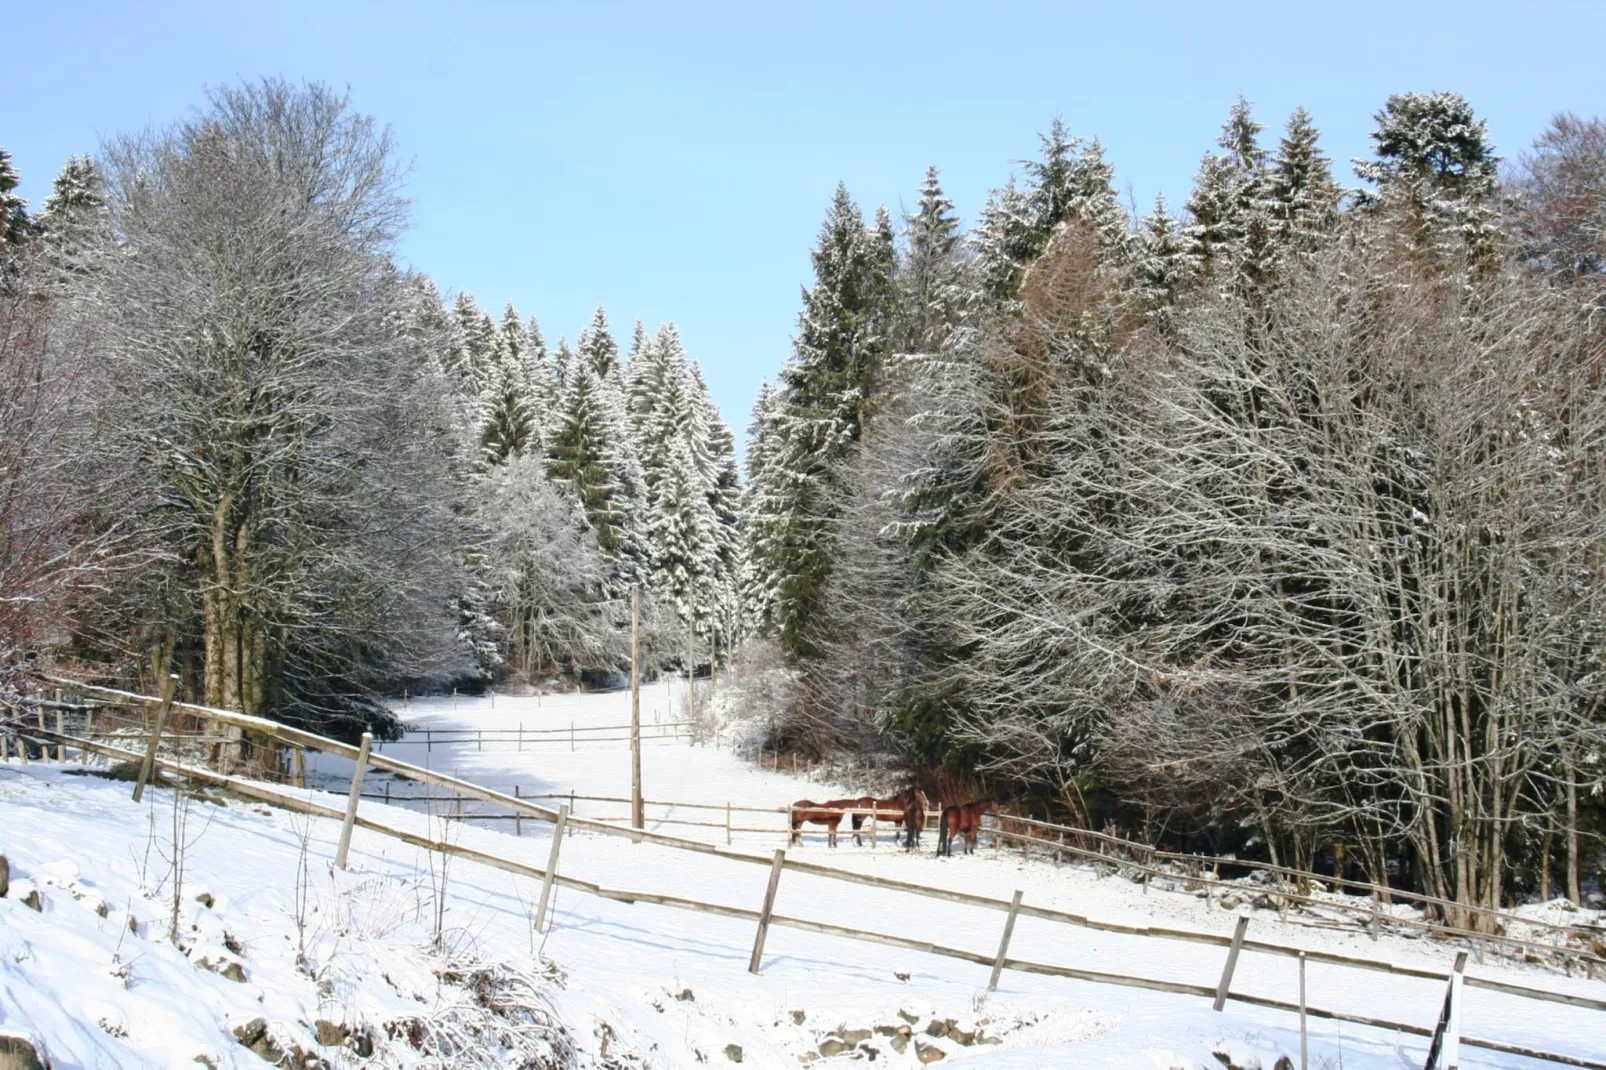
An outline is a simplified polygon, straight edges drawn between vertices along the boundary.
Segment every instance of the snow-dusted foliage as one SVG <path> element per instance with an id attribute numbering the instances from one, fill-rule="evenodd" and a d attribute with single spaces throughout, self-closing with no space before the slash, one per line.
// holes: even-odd
<path id="1" fill-rule="evenodd" d="M 1598 701 L 1603 475 L 1600 193 L 1606 168 L 1598 122 L 1560 117 L 1504 192 L 1486 128 L 1457 94 L 1392 96 L 1377 116 L 1376 155 L 1356 168 L 1372 189 L 1345 201 L 1309 114 L 1296 110 L 1270 152 L 1247 100 L 1236 101 L 1178 219 L 1163 204 L 1136 222 L 1120 207 L 1100 146 L 1052 125 L 1035 160 L 989 197 L 965 243 L 952 243 L 934 173 L 906 227 L 900 290 L 912 356 L 883 362 L 870 379 L 833 376 L 818 322 L 847 323 L 841 235 L 872 234 L 837 204 L 823 233 L 794 358 L 755 407 L 748 454 L 746 595 L 755 628 L 779 637 L 793 671 L 775 722 L 794 748 L 897 746 L 914 759 L 1036 794 L 1083 819 L 1144 823 L 1152 835 L 1196 831 L 1302 866 L 1332 841 L 1358 845 L 1371 875 L 1399 865 L 1417 887 L 1457 902 L 1495 906 L 1515 890 L 1546 889 L 1563 866 L 1576 901 L 1602 815 L 1606 718 Z M 939 338 L 927 334 L 932 251 L 966 292 Z"/>

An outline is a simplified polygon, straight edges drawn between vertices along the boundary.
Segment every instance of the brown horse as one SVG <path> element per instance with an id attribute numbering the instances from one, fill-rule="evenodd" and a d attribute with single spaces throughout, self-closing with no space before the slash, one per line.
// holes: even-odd
<path id="1" fill-rule="evenodd" d="M 900 797 L 904 809 L 905 849 L 913 851 L 918 844 L 925 823 L 929 800 L 925 793 L 917 787 L 912 786 Z"/>
<path id="2" fill-rule="evenodd" d="M 804 799 L 793 803 L 790 809 L 791 844 L 801 843 L 801 827 L 805 822 L 826 825 L 828 832 L 828 846 L 836 847 L 838 827 L 848 811 L 858 805 L 861 800 L 832 800 L 822 803 Z"/>
<path id="3" fill-rule="evenodd" d="M 963 836 L 966 854 L 973 853 L 984 814 L 998 814 L 1000 803 L 995 799 L 981 799 L 966 804 L 944 807 L 941 815 L 937 853 L 940 856 L 951 856 L 954 836 Z"/>
<path id="4" fill-rule="evenodd" d="M 896 829 L 904 826 L 907 814 L 906 799 L 907 792 L 885 798 L 863 797 L 853 801 L 854 811 L 850 817 L 856 846 L 862 843 L 860 836 L 863 823 L 873 815 L 875 819 L 874 835 L 878 836 L 880 826 L 887 823 Z"/>

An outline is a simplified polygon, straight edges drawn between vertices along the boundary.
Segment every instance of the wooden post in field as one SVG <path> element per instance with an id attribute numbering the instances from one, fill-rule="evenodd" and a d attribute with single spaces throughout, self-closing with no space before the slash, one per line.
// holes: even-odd
<path id="1" fill-rule="evenodd" d="M 1247 916 L 1240 916 L 1237 921 L 1228 956 L 1216 991 L 1213 1009 L 1218 1012 L 1222 1011 L 1229 992 L 1230 985 L 1242 945 L 1249 920 Z"/>
<path id="2" fill-rule="evenodd" d="M 552 843 L 547 867 L 543 876 L 542 887 L 536 917 L 536 928 L 538 932 L 545 932 L 546 916 L 551 892 L 555 879 L 560 849 L 569 811 L 568 805 L 561 805 L 554 827 Z"/>
<path id="3" fill-rule="evenodd" d="M 364 732 L 361 738 L 358 757 L 352 779 L 346 812 L 344 816 L 335 862 L 338 868 L 345 870 L 350 842 L 360 796 L 361 789 L 372 741 L 372 733 Z"/>
<path id="4" fill-rule="evenodd" d="M 1373 942 L 1378 941 L 1381 917 L 1381 894 L 1375 880 L 1372 885 L 1372 911 L 1370 921 L 1370 935 Z"/>
<path id="5" fill-rule="evenodd" d="M 731 805 L 728 800 L 725 810 L 725 820 L 727 840 L 727 846 L 731 845 L 732 841 L 732 836 Z"/>
<path id="6" fill-rule="evenodd" d="M 36 713 L 38 728 L 42 733 L 47 730 L 42 695 L 38 695 L 36 699 Z M 42 761 L 48 761 L 50 757 L 50 749 L 48 744 L 40 743 L 40 756 Z"/>
<path id="7" fill-rule="evenodd" d="M 1438 1021 L 1433 1034 L 1424 1070 L 1458 1070 L 1459 1054 L 1460 996 L 1467 955 L 1467 951 L 1459 951 L 1448 983 L 1444 1001 Z"/>
<path id="8" fill-rule="evenodd" d="M 1301 951 L 1298 958 L 1299 968 L 1299 1010 L 1300 1032 L 1300 1070 L 1308 1070 L 1308 1041 L 1306 1025 L 1306 953 Z"/>
<path id="9" fill-rule="evenodd" d="M 296 787 L 306 788 L 306 752 L 304 746 L 297 745 L 292 748 L 293 767 Z"/>
<path id="10" fill-rule="evenodd" d="M 760 915 L 759 922 L 749 966 L 749 972 L 755 974 L 760 972 L 761 959 L 780 878 L 784 864 L 785 850 L 775 849 L 769 879 Z"/>
<path id="11" fill-rule="evenodd" d="M 521 836 L 521 811 L 517 809 L 514 809 L 515 831 L 516 838 Z M 515 783 L 515 798 L 520 798 L 520 786 Z"/>
<path id="12" fill-rule="evenodd" d="M 164 683 L 161 701 L 155 716 L 146 751 L 136 782 L 132 798 L 137 803 L 141 800 L 146 782 L 152 776 L 155 766 L 157 745 L 166 716 L 172 705 L 175 691 L 179 678 L 176 674 L 170 674 Z"/>
<path id="13" fill-rule="evenodd" d="M 64 712 L 62 706 L 62 691 L 58 687 L 54 692 L 57 705 L 56 718 L 56 730 L 58 737 L 65 734 Z M 58 739 L 57 750 L 57 762 L 64 762 L 66 758 L 66 750 L 64 742 Z"/>
<path id="14" fill-rule="evenodd" d="M 1014 892 L 1000 944 L 994 962 L 988 986 L 989 991 L 996 991 L 1004 965 L 1023 894 L 1022 890 L 1018 889 Z"/>
<path id="15" fill-rule="evenodd" d="M 631 624 L 631 727 L 630 732 L 631 754 L 631 782 L 632 828 L 639 830 L 644 828 L 644 809 L 642 799 L 641 768 L 640 684 L 638 634 L 639 612 L 639 588 L 633 585 L 631 600 L 632 615 Z"/>

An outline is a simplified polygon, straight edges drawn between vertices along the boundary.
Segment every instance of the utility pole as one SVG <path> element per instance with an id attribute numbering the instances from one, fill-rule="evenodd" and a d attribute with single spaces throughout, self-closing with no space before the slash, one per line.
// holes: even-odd
<path id="1" fill-rule="evenodd" d="M 632 773 L 631 777 L 632 827 L 639 830 L 644 828 L 644 810 L 642 798 L 641 771 L 641 747 L 639 649 L 638 635 L 639 621 L 639 586 L 632 586 L 631 662 L 631 728 L 630 732 Z"/>

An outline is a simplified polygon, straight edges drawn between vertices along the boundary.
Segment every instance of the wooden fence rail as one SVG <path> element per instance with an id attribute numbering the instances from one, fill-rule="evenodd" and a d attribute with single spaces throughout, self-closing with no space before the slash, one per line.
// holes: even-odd
<path id="1" fill-rule="evenodd" d="M 407 831 L 349 810 L 301 798 L 261 783 L 158 757 L 152 759 L 154 768 L 227 789 L 239 795 L 296 812 L 342 821 L 349 817 L 359 827 L 419 847 L 625 904 L 645 903 L 745 920 L 767 927 L 773 925 L 904 949 L 993 967 L 1001 960 L 1003 969 L 1213 999 L 1217 998 L 1218 987 L 1082 969 L 979 953 L 920 940 L 833 924 L 654 892 L 610 888 L 460 844 Z M 1605 1062 L 1472 1037 L 1460 1037 L 1460 1044 L 1593 1070 L 1606 1070 Z M 143 757 L 133 751 L 61 733 L 18 729 L 39 744 L 56 743 L 128 762 Z M 1418 1025 L 1305 1006 L 1306 1015 L 1420 1036 L 1432 1036 L 1433 1031 Z M 1017 898 L 1007 902 L 961 893 L 944 893 L 941 897 L 1033 916 L 1061 918 L 1060 912 L 1029 908 Z M 781 857 L 742 856 L 729 851 L 713 851 L 726 858 L 758 861 L 771 865 L 771 889 L 783 868 L 817 872 L 828 867 L 796 866 Z M 1307 952 L 1311 960 L 1338 960 L 1347 965 L 1385 966 L 1390 972 L 1444 979 L 1450 975 Z M 1243 993 L 1228 993 L 1227 998 L 1252 1006 L 1299 1013 L 1302 1005 Z M 1562 994 L 1501 985 L 1509 994 L 1551 999 Z M 1561 1001 L 1606 1010 L 1606 1003 L 1570 996 Z M 1285 949 L 1244 940 L 1239 933 L 1236 943 L 1251 950 Z M 457 778 L 415 769 L 433 782 L 459 782 Z M 1172 935 L 1171 931 L 1121 927 L 1151 935 Z M 326 744 L 356 752 L 357 748 L 325 739 Z M 823 875 L 846 879 L 846 871 L 829 871 Z M 906 885 L 877 878 L 862 883 Z M 553 822 L 573 818 L 563 813 L 552 813 Z M 377 766 L 379 755 L 369 754 L 369 761 Z M 773 891 L 766 896 L 766 909 L 773 900 Z M 602 827 L 608 834 L 621 831 Z"/>

